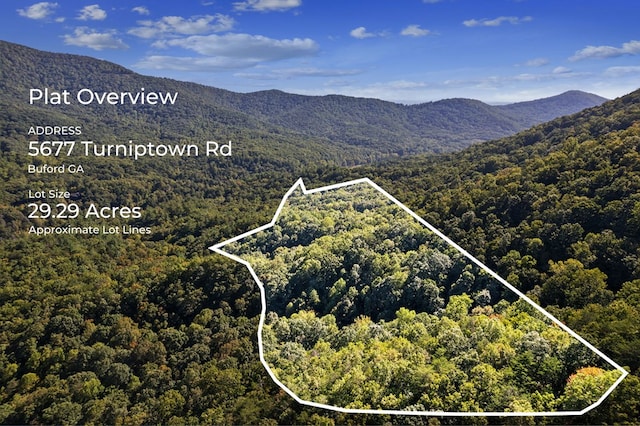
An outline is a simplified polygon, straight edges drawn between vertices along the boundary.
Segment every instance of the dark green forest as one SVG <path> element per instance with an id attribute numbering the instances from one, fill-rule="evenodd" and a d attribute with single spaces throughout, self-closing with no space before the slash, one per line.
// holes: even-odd
<path id="1" fill-rule="evenodd" d="M 265 290 L 266 322 L 261 333 L 266 363 L 281 383 L 305 401 L 351 409 L 468 412 L 533 412 L 579 411 L 593 404 L 622 374 L 519 296 L 368 183 L 360 182 L 341 188 L 305 194 L 295 191 L 288 197 L 273 226 L 223 246 L 223 251 L 240 257 L 251 265 Z"/>
<path id="2" fill-rule="evenodd" d="M 55 84 L 94 74 L 99 63 L 106 80 L 139 83 L 129 71 L 87 58 L 78 60 L 75 77 L 62 73 L 63 67 L 36 68 L 33 64 L 55 62 L 56 56 L 32 56 L 3 43 L 1 88 L 0 199 L 0 423 L 7 424 L 356 424 L 379 423 L 416 424 L 498 423 L 635 424 L 640 423 L 640 113 L 640 90 L 588 110 L 541 124 L 513 136 L 471 146 L 463 151 L 435 156 L 420 155 L 389 161 L 387 153 L 311 137 L 223 108 L 193 105 L 137 110 L 27 107 L 24 88 L 36 83 Z M 261 304 L 257 285 L 245 267 L 206 248 L 269 222 L 287 189 L 302 176 L 309 189 L 367 176 L 630 372 L 628 376 L 600 406 L 581 417 L 525 418 L 471 418 L 351 415 L 299 405 L 270 379 L 258 357 L 257 333 Z M 53 158 L 30 158 L 25 153 L 30 124 L 82 125 L 88 136 L 99 142 L 113 142 L 122 138 L 158 141 L 235 140 L 239 149 L 230 158 L 81 159 L 87 170 L 84 175 L 28 175 L 27 164 L 60 161 Z M 105 224 L 127 224 L 152 227 L 151 235 L 63 235 L 40 237 L 28 234 L 28 227 L 38 221 L 27 218 L 27 190 L 42 187 L 80 192 L 79 205 L 140 205 L 144 212 L 140 219 L 105 219 Z M 389 327 L 400 327 L 405 311 L 391 309 L 380 316 Z M 589 369 L 580 376 L 587 381 L 600 373 Z M 41 221 L 42 225 L 61 225 L 61 219 Z M 318 312 L 317 320 L 336 313 Z M 161 89 L 177 84 L 167 79 Z"/>

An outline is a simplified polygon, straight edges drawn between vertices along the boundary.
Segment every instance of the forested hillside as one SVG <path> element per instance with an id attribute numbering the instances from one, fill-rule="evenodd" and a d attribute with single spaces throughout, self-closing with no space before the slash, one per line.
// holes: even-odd
<path id="1" fill-rule="evenodd" d="M 475 263 L 365 181 L 359 181 L 343 187 L 304 194 L 294 185 L 273 225 L 217 248 L 249 262 L 264 289 L 266 309 L 262 335 L 265 363 L 283 385 L 305 401 L 351 409 L 376 410 L 471 412 L 550 412 L 583 410 L 595 403 L 620 376 L 621 372 L 538 311 L 536 307 Z"/>
<path id="2" fill-rule="evenodd" d="M 521 104 L 493 106 L 469 99 L 454 99 L 409 106 L 376 100 L 341 96 L 304 96 L 271 91 L 243 94 L 195 84 L 140 75 L 115 64 L 88 57 L 44 52 L 0 40 L 0 106 L 9 113 L 6 133 L 10 136 L 24 134 L 24 124 L 37 115 L 43 121 L 74 124 L 79 120 L 95 135 L 103 136 L 104 141 L 120 138 L 145 140 L 160 137 L 164 140 L 232 138 L 242 144 L 244 153 L 264 163 L 278 162 L 285 155 L 291 163 L 317 164 L 326 161 L 342 165 L 365 164 L 390 156 L 417 153 L 445 152 L 463 148 L 473 143 L 513 134 L 532 125 L 602 103 L 604 98 L 581 92 L 571 92 L 551 98 Z M 48 88 L 52 90 L 77 90 L 81 88 L 111 92 L 147 90 L 179 92 L 178 101 L 172 106 L 128 105 L 116 107 L 106 105 L 66 105 L 57 107 L 28 104 L 30 88 Z"/>
<path id="3" fill-rule="evenodd" d="M 497 108 L 516 116 L 521 117 L 522 123 L 526 127 L 548 121 L 558 117 L 557 111 L 565 111 L 563 115 L 567 115 L 571 113 L 571 109 L 576 108 L 576 112 L 583 109 L 602 104 L 606 99 L 595 95 L 573 90 L 565 93 L 547 98 L 498 106 Z M 538 123 L 532 123 L 526 120 L 527 117 L 535 117 Z"/>
<path id="4" fill-rule="evenodd" d="M 471 99 L 450 99 L 415 105 L 401 105 L 374 99 L 355 98 L 337 95 L 314 97 L 289 94 L 277 91 L 266 91 L 237 96 L 226 96 L 223 101 L 225 105 L 247 112 L 268 122 L 292 129 L 310 137 L 321 136 L 333 141 L 341 141 L 353 145 L 372 148 L 401 155 L 419 152 L 444 152 L 462 148 L 476 142 L 505 136 L 556 117 L 569 114 L 605 102 L 604 98 L 582 92 L 569 92 L 550 98 L 509 105 L 493 106 Z"/>
<path id="5" fill-rule="evenodd" d="M 436 158 L 414 159 L 376 168 L 327 174 L 331 180 L 340 181 L 362 175 L 374 175 L 381 186 L 395 188 L 394 194 L 423 217 L 535 300 L 574 330 L 621 364 L 628 367 L 632 373 L 603 405 L 576 423 L 596 423 L 615 420 L 637 423 L 640 404 L 639 372 L 640 276 L 638 257 L 640 253 L 639 213 L 640 197 L 640 90 L 624 97 L 578 114 L 541 125 L 513 137 L 478 145 L 458 154 Z"/>
<path id="6" fill-rule="evenodd" d="M 341 144 L 325 150 L 326 140 L 315 139 L 219 106 L 188 103 L 175 110 L 164 108 L 131 110 L 27 107 L 25 89 L 33 82 L 56 85 L 74 78 L 83 83 L 110 82 L 100 90 L 112 90 L 119 77 L 136 89 L 141 77 L 102 61 L 46 54 L 2 42 L 0 126 L 3 133 L 0 168 L 0 423 L 9 424 L 147 424 L 151 423 L 228 424 L 322 424 L 495 422 L 511 424 L 514 419 L 486 418 L 463 419 L 349 415 L 300 406 L 274 384 L 259 361 L 256 335 L 261 305 L 258 288 L 246 268 L 205 248 L 269 222 L 286 190 L 302 175 L 309 188 L 367 176 L 539 303 L 631 373 L 601 405 L 584 416 L 535 420 L 548 423 L 601 424 L 640 422 L 640 194 L 640 92 L 538 126 L 515 136 L 476 145 L 458 153 L 429 157 L 418 156 L 375 165 L 345 168 L 338 165 L 372 162 L 384 155 Z M 26 172 L 26 164 L 44 162 L 16 149 L 26 144 L 28 127 L 46 122 L 84 126 L 94 139 L 110 142 L 126 137 L 147 140 L 233 139 L 240 147 L 231 159 L 179 158 L 144 159 L 86 158 L 86 175 L 32 176 Z M 110 206 L 140 205 L 144 213 L 140 219 L 113 219 L 107 223 L 151 227 L 150 235 L 28 235 L 31 224 L 60 225 L 61 220 L 28 219 L 26 192 L 39 184 L 81 193 L 77 202 L 83 209 L 91 202 Z M 180 91 L 188 101 L 210 89 L 166 80 L 143 80 L 146 87 Z M 108 78 L 95 80 L 99 69 Z"/>

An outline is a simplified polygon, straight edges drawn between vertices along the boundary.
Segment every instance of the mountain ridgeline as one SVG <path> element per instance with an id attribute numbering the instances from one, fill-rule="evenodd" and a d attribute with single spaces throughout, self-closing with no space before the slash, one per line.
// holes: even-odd
<path id="1" fill-rule="evenodd" d="M 9 118 L 14 124 L 7 131 L 24 135 L 23 123 L 26 116 L 39 116 L 46 122 L 81 122 L 98 133 L 131 139 L 153 136 L 168 140 L 177 140 L 203 137 L 227 139 L 233 137 L 270 160 L 254 141 L 261 140 L 280 146 L 275 155 L 285 154 L 303 164 L 316 164 L 322 160 L 345 165 L 363 164 L 393 155 L 446 152 L 461 149 L 473 143 L 510 135 L 539 123 L 601 104 L 606 99 L 588 93 L 573 91 L 549 98 L 509 105 L 493 106 L 472 99 L 450 99 L 414 105 L 404 105 L 379 100 L 335 95 L 323 96 L 302 96 L 273 90 L 242 94 L 196 84 L 140 75 L 118 65 L 88 57 L 44 52 L 6 42 L 0 42 L 0 87 L 2 91 L 0 105 L 15 112 Z M 60 106 L 28 105 L 29 91 L 33 88 L 76 91 L 82 88 L 108 92 L 137 92 L 142 89 L 180 94 L 174 105 L 161 106 L 137 105 L 68 105 Z"/>
<path id="2" fill-rule="evenodd" d="M 402 105 L 375 99 L 357 98 L 338 95 L 318 96 L 303 96 L 271 90 L 246 94 L 227 93 L 218 101 L 231 108 L 249 113 L 253 116 L 270 123 L 294 130 L 308 136 L 318 136 L 358 146 L 363 146 L 395 154 L 408 154 L 422 152 L 442 152 L 460 149 L 476 142 L 497 138 L 512 134 L 548 120 L 600 104 L 606 100 L 598 96 L 578 91 L 573 91 L 549 98 L 533 101 L 500 106 L 492 106 L 473 99 L 450 99 L 414 105 Z"/>

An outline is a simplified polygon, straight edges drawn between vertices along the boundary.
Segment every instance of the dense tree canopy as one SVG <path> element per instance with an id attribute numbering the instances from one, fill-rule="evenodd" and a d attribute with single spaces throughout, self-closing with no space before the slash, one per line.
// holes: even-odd
<path id="1" fill-rule="evenodd" d="M 341 188 L 305 194 L 295 190 L 287 199 L 273 225 L 222 248 L 250 262 L 266 291 L 266 323 L 262 334 L 266 363 L 283 384 L 303 400 L 346 408 L 427 411 L 542 411 L 579 411 L 595 403 L 621 375 L 597 355 L 490 275 L 369 184 L 361 183 Z M 589 278 L 571 269 L 556 274 L 585 283 L 571 292 L 590 293 Z M 592 280 L 605 286 L 603 278 L 596 273 Z M 553 288 L 572 288 L 563 281 Z M 568 268 L 583 266 L 574 260 Z M 583 378 L 582 372 L 590 372 L 589 380 Z"/>

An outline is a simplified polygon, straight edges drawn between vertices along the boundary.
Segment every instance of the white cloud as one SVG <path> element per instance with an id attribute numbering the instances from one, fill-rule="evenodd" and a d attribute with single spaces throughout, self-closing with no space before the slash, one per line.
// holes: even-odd
<path id="1" fill-rule="evenodd" d="M 132 12 L 135 12 L 141 15 L 149 15 L 150 13 L 149 9 L 147 7 L 143 6 L 139 6 L 132 8 Z"/>
<path id="2" fill-rule="evenodd" d="M 420 28 L 420 26 L 418 25 L 409 25 L 401 31 L 401 35 L 406 36 L 420 37 L 429 35 L 432 32 L 429 30 Z"/>
<path id="3" fill-rule="evenodd" d="M 569 84 L 576 85 L 575 81 L 582 81 L 592 76 L 591 74 L 574 72 L 565 68 L 559 67 L 556 72 L 533 73 L 524 73 L 509 75 L 477 76 L 479 78 L 459 79 L 448 79 L 434 85 L 454 89 L 493 91 L 496 90 L 503 91 L 507 88 L 542 87 L 541 85 L 547 85 L 551 86 L 563 82 L 573 82 Z M 567 85 L 564 90 L 569 90 Z"/>
<path id="4" fill-rule="evenodd" d="M 621 47 L 606 46 L 588 46 L 576 52 L 573 56 L 569 58 L 571 61 L 575 61 L 594 58 L 602 59 L 607 58 L 617 57 L 625 55 L 635 55 L 640 54 L 640 41 L 636 40 L 633 40 L 623 43 Z"/>
<path id="5" fill-rule="evenodd" d="M 205 72 L 244 68 L 256 65 L 254 60 L 243 58 L 217 57 L 183 57 L 169 56 L 153 55 L 144 58 L 134 66 L 138 68 L 160 70 L 170 70 L 196 72 Z"/>
<path id="6" fill-rule="evenodd" d="M 234 19 L 226 15 L 220 14 L 210 15 L 193 16 L 189 18 L 185 18 L 178 16 L 166 16 L 157 21 L 146 20 L 142 21 L 138 21 L 139 26 L 128 31 L 128 33 L 145 39 L 182 35 L 193 35 L 211 32 L 216 32 L 227 31 L 233 28 L 235 23 Z"/>
<path id="7" fill-rule="evenodd" d="M 297 77 L 342 77 L 360 74 L 363 71 L 353 69 L 349 70 L 333 69 L 324 69 L 312 67 L 305 67 L 301 68 L 292 68 L 271 70 L 263 73 L 238 73 L 234 75 L 239 77 L 257 80 L 284 80 Z"/>
<path id="8" fill-rule="evenodd" d="M 400 80 L 391 81 L 386 83 L 376 83 L 371 87 L 383 87 L 388 88 L 394 90 L 411 90 L 430 87 L 428 83 L 418 81 Z"/>
<path id="9" fill-rule="evenodd" d="M 209 71 L 219 69 L 235 69 L 252 67 L 265 62 L 270 62 L 313 55 L 318 51 L 318 45 L 312 39 L 273 39 L 259 35 L 239 34 L 212 35 L 203 36 L 191 36 L 184 38 L 158 41 L 152 45 L 157 48 L 178 47 L 199 53 L 203 57 L 148 56 L 138 63 L 137 67 L 157 69 L 169 69 L 189 71 Z"/>
<path id="10" fill-rule="evenodd" d="M 77 19 L 82 20 L 102 20 L 106 19 L 107 15 L 106 11 L 100 8 L 98 4 L 86 6 L 82 9 L 81 9 L 77 18 Z"/>
<path id="11" fill-rule="evenodd" d="M 302 4 L 302 0 L 247 0 L 245 1 L 233 3 L 235 10 L 244 11 L 260 11 L 264 12 L 269 11 L 283 11 L 298 7 Z"/>
<path id="12" fill-rule="evenodd" d="M 552 72 L 554 74 L 565 74 L 570 73 L 573 71 L 567 67 L 559 66 L 555 68 L 554 68 Z"/>
<path id="13" fill-rule="evenodd" d="M 397 102 L 410 104 L 422 102 L 434 95 L 433 89 L 437 90 L 438 86 L 431 83 L 421 81 L 399 80 L 394 81 L 376 82 L 364 85 L 354 85 L 350 83 L 342 81 L 335 81 L 329 86 L 320 89 L 316 86 L 311 88 L 300 89 L 296 91 L 310 95 L 319 95 L 340 93 L 347 96 L 381 99 Z"/>
<path id="14" fill-rule="evenodd" d="M 510 79 L 514 81 L 526 81 L 524 82 L 532 81 L 536 81 L 542 79 L 542 75 L 538 74 L 526 73 L 523 73 L 516 75 L 506 79 L 504 80 Z M 493 78 L 489 78 L 486 82 L 492 82 L 497 80 Z"/>
<path id="15" fill-rule="evenodd" d="M 122 50 L 129 47 L 119 38 L 117 38 L 116 31 L 100 32 L 84 27 L 79 27 L 74 30 L 74 35 L 64 35 L 63 38 L 65 44 L 83 47 L 87 47 L 98 51 L 106 49 L 118 49 Z"/>
<path id="16" fill-rule="evenodd" d="M 621 77 L 629 75 L 636 74 L 640 75 L 640 66 L 618 66 L 614 67 L 610 67 L 605 70 L 604 75 L 608 77 Z"/>
<path id="17" fill-rule="evenodd" d="M 317 43 L 310 39 L 273 39 L 260 35 L 238 34 L 226 34 L 224 35 L 190 36 L 185 38 L 168 40 L 159 42 L 155 47 L 163 47 L 167 46 L 180 47 L 191 50 L 203 55 L 212 56 L 239 57 L 253 58 L 257 61 L 270 61 L 314 54 L 318 49 Z"/>
<path id="18" fill-rule="evenodd" d="M 40 2 L 32 5 L 24 9 L 16 9 L 19 15 L 27 18 L 36 20 L 45 19 L 49 16 L 54 13 L 55 9 L 59 6 L 58 3 L 46 2 Z"/>
<path id="19" fill-rule="evenodd" d="M 504 23 L 508 23 L 514 25 L 522 23 L 531 21 L 533 18 L 529 16 L 522 17 L 508 16 L 502 16 L 492 19 L 472 19 L 463 21 L 463 25 L 467 27 L 480 27 L 478 26 L 496 27 L 501 25 Z"/>
<path id="20" fill-rule="evenodd" d="M 360 39 L 370 38 L 376 36 L 376 34 L 368 32 L 367 31 L 365 27 L 361 26 L 350 31 L 350 35 L 355 38 Z"/>
<path id="21" fill-rule="evenodd" d="M 534 67 L 538 67 L 546 65 L 550 62 L 547 58 L 534 58 L 527 61 L 522 64 L 523 66 Z"/>

